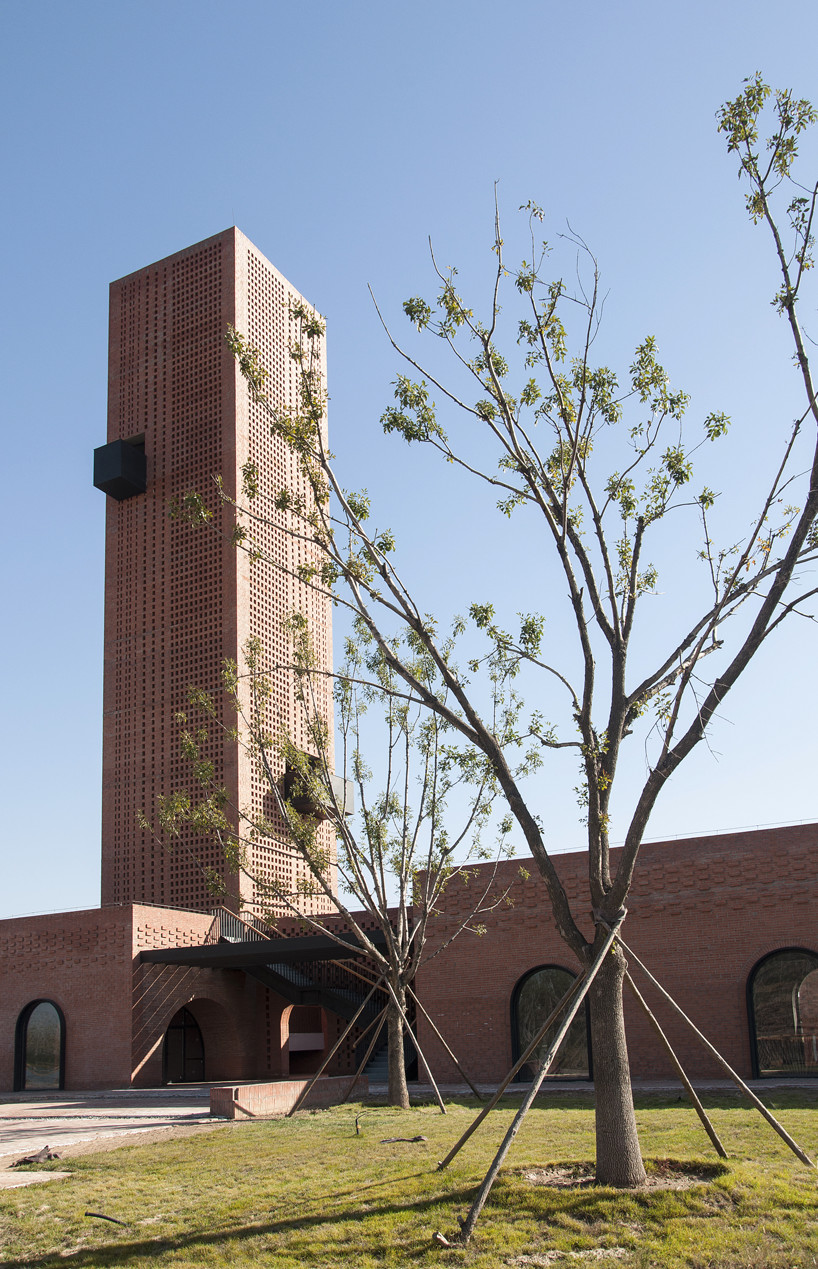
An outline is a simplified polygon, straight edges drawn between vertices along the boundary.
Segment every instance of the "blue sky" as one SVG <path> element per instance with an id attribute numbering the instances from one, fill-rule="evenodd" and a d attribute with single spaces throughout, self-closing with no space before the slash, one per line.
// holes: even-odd
<path id="1" fill-rule="evenodd" d="M 735 171 L 714 128 L 714 111 L 757 68 L 772 82 L 818 100 L 815 64 L 818 11 L 813 3 L 790 0 L 785 24 L 766 3 L 518 2 L 316 3 L 306 6 L 251 0 L 233 7 L 209 0 L 0 3 L 0 87 L 3 128 L 2 270 L 3 554 L 3 726 L 0 732 L 3 862 L 0 916 L 98 902 L 102 636 L 103 496 L 90 486 L 91 450 L 105 438 L 108 281 L 236 223 L 328 318 L 332 437 L 349 484 L 366 485 L 400 536 L 402 569 L 423 589 L 423 606 L 438 611 L 495 593 L 517 607 L 502 527 L 480 515 L 478 501 L 381 435 L 378 423 L 397 369 L 365 286 L 399 325 L 401 299 L 430 288 L 427 238 L 478 292 L 489 274 L 494 181 L 514 245 L 516 208 L 530 197 L 545 206 L 549 237 L 570 222 L 594 248 L 608 291 L 608 346 L 622 363 L 645 333 L 655 333 L 669 368 L 703 412 L 720 407 L 740 421 L 745 445 L 726 459 L 723 474 L 739 493 L 754 474 L 753 439 L 796 412 L 788 350 L 768 302 L 774 284 L 765 242 L 747 225 Z M 817 818 L 812 735 L 814 637 L 803 622 L 754 667 L 717 730 L 712 753 L 698 753 L 657 810 L 650 836 Z M 554 796 L 554 841 L 566 849 L 581 843 L 570 808 Z"/>

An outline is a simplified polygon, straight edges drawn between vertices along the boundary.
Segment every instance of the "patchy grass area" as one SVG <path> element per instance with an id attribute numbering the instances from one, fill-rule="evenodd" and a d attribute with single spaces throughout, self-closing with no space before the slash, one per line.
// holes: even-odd
<path id="1" fill-rule="evenodd" d="M 720 1166 L 689 1104 L 671 1094 L 639 1099 L 638 1118 L 643 1147 L 654 1173 L 673 1175 L 663 1159 L 704 1168 L 709 1180 L 673 1190 L 656 1187 L 633 1193 L 576 1185 L 552 1184 L 552 1165 L 587 1162 L 592 1152 L 592 1111 L 589 1098 L 549 1090 L 532 1111 L 507 1161 L 469 1247 L 445 1248 L 432 1243 L 434 1230 L 452 1238 L 514 1111 L 511 1102 L 496 1110 L 444 1173 L 434 1168 L 475 1114 L 475 1102 L 457 1102 L 444 1118 L 433 1105 L 401 1112 L 382 1107 L 351 1106 L 274 1121 L 225 1125 L 195 1136 L 62 1160 L 52 1166 L 73 1171 L 71 1179 L 0 1194 L 0 1259 L 5 1265 L 186 1269 L 190 1266 L 271 1267 L 282 1269 L 370 1269 L 383 1266 L 575 1266 L 603 1264 L 670 1269 L 782 1269 L 818 1265 L 818 1173 L 805 1169 L 755 1113 L 727 1095 L 705 1099 L 731 1158 Z M 802 1146 L 818 1158 L 818 1093 L 771 1089 L 767 1099 Z M 382 1138 L 419 1135 L 427 1142 L 383 1144 Z M 124 1225 L 88 1216 L 87 1212 L 103 1213 Z"/>

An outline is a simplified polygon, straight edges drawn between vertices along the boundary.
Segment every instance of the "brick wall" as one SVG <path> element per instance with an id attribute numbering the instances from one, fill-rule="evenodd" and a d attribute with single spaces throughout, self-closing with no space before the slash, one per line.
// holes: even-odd
<path id="1" fill-rule="evenodd" d="M 756 962 L 771 951 L 795 945 L 818 951 L 815 916 L 818 893 L 818 824 L 646 844 L 641 851 L 623 936 L 676 1000 L 743 1077 L 752 1075 L 746 998 L 747 980 Z M 577 971 L 575 959 L 556 934 L 543 884 L 530 859 L 502 863 L 497 885 L 511 885 L 514 907 L 501 907 L 486 919 L 487 932 L 482 938 L 466 933 L 420 971 L 417 991 L 472 1079 L 496 1080 L 512 1066 L 510 1005 L 515 985 L 526 972 L 539 965 L 556 964 Z M 685 1026 L 676 1021 L 636 970 L 633 975 L 688 1070 L 703 1077 L 716 1076 L 718 1069 Z M 640 1012 L 626 997 L 626 1015 L 633 1074 L 646 1078 L 671 1076 L 668 1060 Z M 581 929 L 591 935 L 585 852 L 553 856 Z M 430 923 L 429 951 L 442 942 L 451 922 L 469 909 L 474 882 L 468 888 L 453 887 L 446 897 L 448 919 Z M 456 1077 L 455 1068 L 423 1022 L 419 1039 L 432 1058 L 435 1073 L 444 1079 Z M 531 872 L 527 881 L 518 876 L 521 864 Z"/>
<path id="2" fill-rule="evenodd" d="M 65 1088 L 156 1086 L 162 1082 L 162 1045 L 167 1027 L 178 1009 L 188 1007 L 201 1027 L 205 1048 L 206 1079 L 270 1079 L 287 1073 L 286 1045 L 281 1038 L 281 1015 L 289 1003 L 238 971 L 138 964 L 139 952 L 150 948 L 201 945 L 212 922 L 207 914 L 142 906 L 122 905 L 72 913 L 22 918 L 0 922 L 0 1090 L 13 1088 L 16 1023 L 25 1006 L 38 999 L 52 1000 L 65 1017 Z"/>
<path id="3" fill-rule="evenodd" d="M 191 967 L 138 964 L 138 952 L 152 948 L 202 945 L 211 923 L 210 915 L 145 906 L 133 907 L 133 1083 L 139 1086 L 154 1086 L 162 1082 L 162 1045 L 169 1022 L 180 1008 L 188 1007 L 201 1029 L 205 1052 L 205 1076 L 207 1080 L 265 1079 L 287 1073 L 281 1037 L 280 1018 L 288 1003 L 238 970 L 200 969 Z"/>
<path id="4" fill-rule="evenodd" d="M 0 1089 L 12 1088 L 16 1024 L 21 1012 L 35 999 L 53 1000 L 66 1020 L 66 1087 L 71 1088 L 150 1086 L 162 1082 L 162 1044 L 168 1024 L 179 1009 L 186 1006 L 198 1021 L 205 1044 L 207 1080 L 270 1080 L 289 1074 L 289 1003 L 240 971 L 137 964 L 142 949 L 201 945 L 211 924 L 208 914 L 137 905 L 0 921 Z M 634 950 L 741 1074 L 752 1074 L 746 996 L 748 978 L 759 959 L 780 948 L 801 947 L 818 952 L 815 913 L 818 890 L 818 824 L 650 844 L 642 848 L 623 934 Z M 445 952 L 423 965 L 416 986 L 421 999 L 472 1078 L 488 1081 L 501 1079 L 512 1064 L 510 1005 L 516 983 L 532 968 L 552 963 L 577 971 L 572 955 L 556 936 L 543 885 L 529 859 L 502 863 L 496 885 L 509 888 L 514 903 L 487 915 L 485 936 L 463 933 Z M 641 1013 L 626 996 L 626 1015 L 633 1074 L 646 1078 L 671 1076 L 671 1067 Z M 634 975 L 691 1075 L 716 1076 L 717 1067 L 635 971 Z M 580 926 L 591 935 L 584 852 L 553 857 Z M 446 894 L 447 915 L 429 924 L 428 953 L 444 942 L 451 925 L 470 911 L 479 877 L 466 886 L 458 880 Z M 418 1038 L 439 1079 L 457 1079 L 456 1070 L 422 1018 Z M 331 1074 L 353 1069 L 356 1033 L 333 1061 Z M 346 1025 L 335 1014 L 324 1013 L 325 1040 L 331 1045 Z"/>
<path id="5" fill-rule="evenodd" d="M 66 1087 L 73 1088 L 124 1087 L 130 1082 L 130 1065 L 132 934 L 130 908 L 113 907 L 64 914 L 19 918 L 0 922 L 0 1089 L 13 1088 L 15 1035 L 18 1016 L 28 1003 L 41 998 L 53 1001 L 64 1013 L 66 1029 Z"/>

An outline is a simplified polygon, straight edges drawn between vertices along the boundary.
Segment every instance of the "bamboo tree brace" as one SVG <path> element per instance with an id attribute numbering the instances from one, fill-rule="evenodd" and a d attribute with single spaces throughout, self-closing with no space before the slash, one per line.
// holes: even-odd
<path id="1" fill-rule="evenodd" d="M 320 1066 L 318 1070 L 310 1081 L 305 1087 L 286 1116 L 291 1117 L 302 1103 L 318 1079 L 322 1074 L 344 1041 L 352 1030 L 369 1001 L 383 981 L 386 974 L 382 974 L 378 980 L 373 985 L 346 1028 Z"/>
<path id="2" fill-rule="evenodd" d="M 548 1016 L 523 1053 L 511 1069 L 490 1100 L 444 1158 L 438 1164 L 438 1170 L 445 1169 L 465 1143 L 497 1104 L 505 1090 L 542 1041 L 546 1033 L 580 989 L 585 980 L 586 974 L 584 970 L 573 982 L 568 990 Z"/>
<path id="3" fill-rule="evenodd" d="M 438 1106 L 443 1115 L 447 1113 L 440 1091 L 432 1073 L 431 1069 L 421 1048 L 416 1035 L 412 1035 L 413 1040 L 419 1056 L 424 1066 L 435 1095 Z M 408 1033 L 412 1034 L 405 1012 L 397 998 L 393 988 L 387 977 L 385 984 L 400 1014 L 403 1025 Z"/>
<path id="4" fill-rule="evenodd" d="M 448 1044 L 433 1020 L 412 988 L 408 984 L 406 990 L 412 998 L 446 1052 L 453 1062 L 465 1081 L 469 1086 L 479 1101 L 483 1101 L 483 1096 L 472 1082 L 460 1064 L 455 1054 Z"/>
<path id="5" fill-rule="evenodd" d="M 728 1154 L 680 1062 L 665 1033 L 636 986 L 629 972 L 625 971 L 625 980 L 647 1017 L 650 1023 L 667 1052 L 688 1095 L 718 1155 L 723 1158 L 728 1158 Z"/>
<path id="6" fill-rule="evenodd" d="M 619 936 L 618 941 L 628 957 L 634 961 L 673 1009 L 687 1024 L 718 1063 L 800 1160 L 808 1167 L 815 1168 L 815 1164 L 794 1140 L 749 1087 L 726 1061 L 635 954 Z"/>
<path id="7" fill-rule="evenodd" d="M 505 1136 L 501 1145 L 472 1204 L 470 1211 L 462 1227 L 461 1242 L 468 1242 L 502 1164 L 541 1086 L 543 1080 L 552 1064 L 572 1022 L 617 936 L 617 932 L 626 914 L 623 910 L 610 930 L 583 983 L 581 990 L 577 992 L 553 1042 L 546 1053 L 536 1077 Z"/>

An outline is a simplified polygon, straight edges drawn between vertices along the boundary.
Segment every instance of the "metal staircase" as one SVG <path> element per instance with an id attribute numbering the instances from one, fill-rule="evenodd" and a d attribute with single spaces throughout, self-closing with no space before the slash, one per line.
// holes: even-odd
<path id="1" fill-rule="evenodd" d="M 272 943 L 270 961 L 262 965 L 256 964 L 244 967 L 244 972 L 295 1005 L 320 1006 L 349 1021 L 360 1007 L 368 992 L 371 972 L 362 974 L 360 963 L 332 959 L 292 963 L 275 960 L 275 942 L 282 936 L 254 916 L 239 917 L 227 909 L 219 908 L 213 912 L 213 923 L 206 939 L 207 943 L 244 943 L 251 941 L 267 940 Z M 362 1029 L 375 1019 L 386 1003 L 386 992 L 379 988 L 358 1019 Z"/>
<path id="2" fill-rule="evenodd" d="M 369 1061 L 364 1069 L 364 1074 L 368 1077 L 370 1084 L 387 1084 L 389 1077 L 389 1046 L 386 1037 L 386 1029 L 385 1024 L 382 1033 L 383 1043 L 377 1045 Z M 411 1080 L 417 1078 L 417 1052 L 415 1046 L 410 1038 L 404 1034 L 404 1061 L 407 1073 L 407 1077 Z M 363 1051 L 359 1055 L 359 1060 L 363 1055 Z"/>
<path id="3" fill-rule="evenodd" d="M 364 1074 L 368 1077 L 370 1084 L 388 1084 L 389 1073 L 388 1052 L 388 1041 L 374 1051 L 364 1070 Z"/>
<path id="4" fill-rule="evenodd" d="M 316 979 L 321 977 L 308 972 L 306 965 L 297 966 L 272 962 L 264 966 L 249 967 L 244 972 L 296 1005 L 320 1006 L 348 1020 L 352 1018 L 364 1000 L 367 991 L 347 987 L 331 986 Z M 383 1004 L 377 1002 L 378 992 L 360 1015 L 360 1026 L 365 1027 L 382 1010 Z"/>

